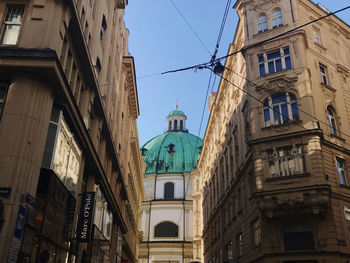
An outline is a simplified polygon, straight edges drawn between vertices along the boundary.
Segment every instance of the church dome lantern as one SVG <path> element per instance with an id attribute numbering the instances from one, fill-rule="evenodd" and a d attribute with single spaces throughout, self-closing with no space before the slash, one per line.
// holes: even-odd
<path id="1" fill-rule="evenodd" d="M 179 131 L 188 132 L 188 130 L 186 130 L 186 123 L 187 117 L 182 111 L 178 110 L 178 106 L 176 106 L 176 110 L 171 111 L 166 118 L 168 122 L 168 126 L 167 131 Z"/>

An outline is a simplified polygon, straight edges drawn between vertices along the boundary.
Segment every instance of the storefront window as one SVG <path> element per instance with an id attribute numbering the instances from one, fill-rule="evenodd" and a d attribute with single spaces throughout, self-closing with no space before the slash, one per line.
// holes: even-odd
<path id="1" fill-rule="evenodd" d="M 64 118 L 62 111 L 56 106 L 54 106 L 51 113 L 49 128 L 47 137 L 42 165 L 43 167 L 54 170 L 55 173 L 71 193 L 75 196 L 77 189 L 77 184 L 81 160 L 82 152 L 72 132 Z"/>
<path id="2" fill-rule="evenodd" d="M 99 186 L 97 184 L 95 187 L 96 196 L 95 213 L 94 222 L 95 226 L 99 229 L 103 236 L 108 240 L 112 239 L 111 238 L 112 229 L 113 217 L 112 213 L 104 196 Z"/>

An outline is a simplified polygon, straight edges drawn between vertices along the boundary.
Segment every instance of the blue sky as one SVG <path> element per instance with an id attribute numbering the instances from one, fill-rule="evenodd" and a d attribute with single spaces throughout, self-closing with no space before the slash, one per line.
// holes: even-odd
<path id="1" fill-rule="evenodd" d="M 180 108 L 187 116 L 187 127 L 190 133 L 198 135 L 201 118 L 210 74 L 209 70 L 197 71 L 191 70 L 163 75 L 158 74 L 165 71 L 184 67 L 209 61 L 211 57 L 207 50 L 196 37 L 178 12 L 170 0 L 130 0 L 126 10 L 125 23 L 130 32 L 129 41 L 129 51 L 135 59 L 138 91 L 140 114 L 138 121 L 138 129 L 141 146 L 150 139 L 164 132 L 166 128 L 166 117 L 169 112 L 174 109 L 177 101 Z M 214 50 L 227 0 L 172 0 L 199 36 L 211 54 Z M 235 11 L 231 6 L 219 48 L 218 57 L 226 55 L 229 45 L 233 39 L 238 17 Z M 350 4 L 349 0 L 322 0 L 313 2 L 319 2 L 331 11 L 335 11 Z M 206 102 L 204 118 L 200 134 L 203 138 L 209 113 Z M 350 25 L 350 9 L 337 15 Z M 218 77 L 215 82 L 214 91 L 219 83 Z M 233 5 L 236 0 L 231 0 Z"/>

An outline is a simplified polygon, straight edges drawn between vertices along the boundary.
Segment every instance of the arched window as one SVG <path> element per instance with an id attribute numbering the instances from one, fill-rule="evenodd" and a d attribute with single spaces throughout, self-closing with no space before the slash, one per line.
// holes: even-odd
<path id="1" fill-rule="evenodd" d="M 299 120 L 298 107 L 296 98 L 293 94 L 285 93 L 277 94 L 267 98 L 264 103 L 264 116 L 265 126 L 276 125 Z"/>
<path id="2" fill-rule="evenodd" d="M 164 184 L 164 199 L 174 199 L 174 184 L 170 182 Z"/>
<path id="3" fill-rule="evenodd" d="M 264 14 L 263 14 L 259 16 L 257 20 L 257 27 L 258 33 L 262 33 L 263 32 L 268 31 L 268 25 L 267 16 Z"/>
<path id="4" fill-rule="evenodd" d="M 177 120 L 174 120 L 174 130 L 177 130 Z"/>
<path id="5" fill-rule="evenodd" d="M 171 130 L 172 126 L 171 128 L 172 124 L 172 121 L 169 121 L 168 130 Z"/>
<path id="6" fill-rule="evenodd" d="M 306 224 L 301 224 L 295 223 L 297 224 L 292 224 L 285 228 L 283 232 L 284 245 L 285 251 L 311 250 L 314 250 L 314 243 L 313 232 L 310 226 Z"/>
<path id="7" fill-rule="evenodd" d="M 283 24 L 282 11 L 280 9 L 276 9 L 278 10 L 275 10 L 272 14 L 271 20 L 272 28 L 275 28 L 283 26 Z"/>
<path id="8" fill-rule="evenodd" d="M 154 235 L 154 237 L 178 237 L 178 226 L 175 224 L 171 222 L 162 222 L 155 226 Z"/>
<path id="9" fill-rule="evenodd" d="M 180 120 L 180 130 L 183 130 L 183 120 Z"/>
<path id="10" fill-rule="evenodd" d="M 327 109 L 329 125 L 331 134 L 337 136 L 338 134 L 338 132 L 336 118 L 335 112 L 331 106 L 328 106 Z"/>

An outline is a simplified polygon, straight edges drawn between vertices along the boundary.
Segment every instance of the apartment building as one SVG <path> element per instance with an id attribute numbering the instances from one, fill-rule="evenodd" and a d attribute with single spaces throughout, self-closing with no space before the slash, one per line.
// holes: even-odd
<path id="1" fill-rule="evenodd" d="M 83 0 L 53 1 L 41 0 L 15 1 L 0 1 L 0 19 L 1 23 L 0 42 L 0 219 L 0 259 L 9 262 L 136 262 L 140 235 L 138 230 L 140 201 L 144 199 L 142 177 L 144 166 L 140 153 L 136 122 L 139 112 L 134 60 L 128 51 L 128 32 L 124 24 L 124 10 L 127 0 Z"/>

